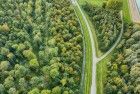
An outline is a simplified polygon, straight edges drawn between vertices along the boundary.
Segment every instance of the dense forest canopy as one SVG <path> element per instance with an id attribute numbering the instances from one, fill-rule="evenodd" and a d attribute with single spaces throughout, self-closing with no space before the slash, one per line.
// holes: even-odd
<path id="1" fill-rule="evenodd" d="M 140 31 L 140 27 L 136 29 L 136 25 L 127 25 L 125 30 L 124 37 L 123 36 L 122 40 L 113 54 L 111 61 L 111 62 L 108 63 L 108 74 L 107 79 L 105 85 L 105 94 L 139 94 L 140 92 Z"/>
<path id="2" fill-rule="evenodd" d="M 122 4 L 123 3 L 118 1 L 120 0 L 108 0 L 108 2 L 104 2 L 102 6 L 103 7 L 96 6 L 91 4 L 87 2 L 83 5 L 83 8 L 90 18 L 91 21 L 95 28 L 96 34 L 98 41 L 98 45 L 99 49 L 103 52 L 107 52 L 112 46 L 115 42 L 120 34 L 122 26 L 121 16 L 120 11 Z M 119 7 L 120 9 L 116 8 Z"/>
<path id="3" fill-rule="evenodd" d="M 78 20 L 75 15 L 73 8 L 70 4 L 69 0 L 1 0 L 0 3 L 0 94 L 79 94 L 80 90 L 80 84 L 81 76 L 82 68 L 81 70 L 83 59 L 83 49 L 82 44 L 83 40 L 80 27 Z"/>

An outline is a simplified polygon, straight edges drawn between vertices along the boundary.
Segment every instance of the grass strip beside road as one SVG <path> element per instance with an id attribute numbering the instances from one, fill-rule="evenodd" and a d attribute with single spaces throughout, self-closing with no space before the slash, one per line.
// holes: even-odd
<path id="1" fill-rule="evenodd" d="M 97 94 L 104 94 L 104 84 L 106 80 L 107 76 L 107 63 L 110 62 L 112 55 L 114 51 L 112 51 L 109 55 L 98 63 L 97 64 L 96 76 L 97 78 L 96 77 L 97 89 Z"/>
<path id="2" fill-rule="evenodd" d="M 81 25 L 83 29 L 84 32 L 83 32 L 86 45 L 85 48 L 86 46 L 86 57 L 85 55 L 86 58 L 85 71 L 84 83 L 83 90 L 84 88 L 84 93 L 82 94 L 89 94 L 90 92 L 92 77 L 92 53 L 91 42 L 90 37 L 88 32 L 88 28 L 86 27 L 86 23 L 84 21 L 83 17 L 82 17 L 80 12 L 78 8 L 75 6 L 74 5 L 75 9 L 75 12 L 76 10 L 77 16 L 78 16 L 81 23 Z"/>
<path id="3" fill-rule="evenodd" d="M 79 4 L 84 4 L 85 2 L 92 3 L 90 4 L 101 6 L 104 0 L 78 0 Z"/>
<path id="4" fill-rule="evenodd" d="M 95 42 L 96 52 L 97 57 L 99 57 L 103 55 L 104 53 L 101 52 L 99 48 L 98 41 L 96 34 L 96 31 L 94 26 L 90 20 L 89 16 L 85 13 L 87 19 L 92 31 L 93 37 Z M 83 10 L 83 12 L 84 12 L 84 11 Z"/>
<path id="5" fill-rule="evenodd" d="M 107 74 L 107 63 L 110 62 L 112 54 L 114 51 L 112 51 L 109 55 L 97 64 L 96 76 L 97 90 L 97 94 L 104 94 L 104 84 L 106 80 Z M 86 68 L 85 72 L 87 69 L 89 74 L 86 78 L 85 76 L 85 83 L 88 85 L 85 85 L 85 90 L 84 94 L 89 94 L 90 89 L 89 91 L 91 85 L 90 80 L 92 75 L 89 73 L 91 69 L 91 66 L 87 65 Z M 98 51 L 98 44 L 97 40 L 95 32 L 96 34 L 96 32 L 94 27 L 87 14 L 86 17 L 92 30 L 93 36 L 95 38 L 96 38 L 95 40 L 94 38 L 96 45 L 97 56 L 100 56 L 102 53 Z M 124 16 L 127 22 L 129 22 L 127 21 L 131 22 L 131 20 L 129 12 L 128 2 L 127 0 L 123 0 L 124 3 L 128 5 L 123 6 L 123 10 Z M 103 0 L 90 0 L 87 2 L 94 4 L 94 5 L 98 5 L 100 6 L 103 2 Z M 86 0 L 81 0 L 79 1 L 80 5 L 84 4 L 84 1 Z M 89 75 L 90 79 L 87 80 L 87 79 Z M 80 13 L 79 16 L 81 19 L 82 21 L 82 17 L 80 17 Z M 93 1 L 95 2 L 92 2 Z"/>
<path id="6" fill-rule="evenodd" d="M 132 22 L 130 12 L 129 5 L 129 1 L 127 0 L 123 0 L 123 11 L 124 21 L 130 23 Z"/>
<path id="7" fill-rule="evenodd" d="M 96 49 L 96 53 L 97 57 L 99 57 L 103 55 L 105 53 L 102 53 L 99 49 L 98 44 L 98 40 L 96 35 L 96 31 L 94 26 L 91 21 L 89 17 L 82 8 L 81 8 L 86 17 L 89 24 L 91 28 L 93 36 L 95 43 Z M 96 4 L 101 5 L 103 1 L 104 0 L 90 0 L 88 1 L 87 2 L 97 5 Z M 79 6 L 82 6 L 86 0 L 79 0 L 79 2 L 77 2 L 81 5 Z M 97 3 L 95 3 L 95 2 L 96 2 Z"/>

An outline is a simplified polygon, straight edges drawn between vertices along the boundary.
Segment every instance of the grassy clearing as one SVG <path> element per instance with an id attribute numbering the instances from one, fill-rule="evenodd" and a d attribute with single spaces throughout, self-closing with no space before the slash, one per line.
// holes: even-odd
<path id="1" fill-rule="evenodd" d="M 131 21 L 131 17 L 129 7 L 129 3 L 128 5 L 129 1 L 127 0 L 123 0 L 123 10 L 124 20 L 129 23 L 131 23 L 132 19 Z"/>
<path id="2" fill-rule="evenodd" d="M 102 2 L 105 0 L 80 0 L 78 1 L 80 4 L 84 4 L 85 2 L 85 1 L 95 5 L 102 5 Z"/>
<path id="3" fill-rule="evenodd" d="M 82 17 L 80 12 L 78 8 L 75 6 L 75 10 L 77 14 L 77 16 L 78 16 L 82 26 L 83 32 L 84 30 L 84 35 L 86 46 L 85 45 L 86 49 L 86 58 L 85 71 L 84 86 L 83 88 L 84 92 L 83 94 L 89 94 L 90 92 L 91 83 L 92 79 L 92 71 L 91 73 L 92 69 L 92 51 L 90 37 L 88 32 L 88 28 L 86 27 L 86 23 L 84 21 L 83 17 Z"/>
<path id="4" fill-rule="evenodd" d="M 94 26 L 90 20 L 89 16 L 85 13 L 87 19 L 92 31 L 93 36 L 95 43 L 96 49 L 96 53 L 97 57 L 99 57 L 103 55 L 103 53 L 99 50 L 97 37 L 96 35 L 96 31 L 94 27 Z"/>
<path id="5" fill-rule="evenodd" d="M 87 19 L 91 28 L 93 34 L 94 42 L 95 40 L 96 51 L 96 55 L 99 57 L 103 55 L 105 53 L 103 53 L 99 50 L 97 37 L 96 36 L 96 32 L 94 27 L 91 21 L 90 20 L 89 16 L 83 11 L 86 16 Z M 85 1 L 90 3 L 96 5 L 101 5 L 103 1 L 104 0 L 87 0 L 89 1 L 84 0 L 80 0 L 77 2 L 81 5 L 82 5 L 86 2 Z"/>
<path id="6" fill-rule="evenodd" d="M 104 94 L 104 84 L 106 80 L 107 74 L 107 63 L 110 62 L 111 58 L 113 51 L 112 52 L 112 53 L 111 53 L 105 58 L 97 64 L 96 77 L 97 81 L 96 79 L 97 87 L 97 94 Z"/>

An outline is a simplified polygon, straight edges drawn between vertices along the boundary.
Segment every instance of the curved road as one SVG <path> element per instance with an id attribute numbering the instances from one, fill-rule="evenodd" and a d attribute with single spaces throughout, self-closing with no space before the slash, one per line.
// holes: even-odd
<path id="1" fill-rule="evenodd" d="M 122 26 L 120 34 L 114 45 L 110 48 L 111 49 L 104 54 L 104 55 L 99 58 L 98 58 L 96 63 L 97 63 L 103 59 L 107 56 L 109 55 L 107 54 L 109 54 L 113 51 L 120 41 L 122 37 L 124 28 L 123 29 L 124 25 L 123 22 L 124 24 L 123 19 L 123 15 L 122 17 L 123 14 L 121 10 L 121 14 L 120 12 L 122 21 Z"/>
<path id="2" fill-rule="evenodd" d="M 122 27 L 121 32 L 119 36 L 119 37 L 116 42 L 111 48 L 108 52 L 99 58 L 96 56 L 96 52 L 95 43 L 93 36 L 93 34 L 87 19 L 85 15 L 81 9 L 79 4 L 78 4 L 77 0 L 71 0 L 72 4 L 78 7 L 79 10 L 82 15 L 83 18 L 85 22 L 88 29 L 88 30 L 90 37 L 92 49 L 92 79 L 91 92 L 89 93 L 94 94 L 96 94 L 96 64 L 103 59 L 111 52 L 112 52 L 117 45 L 121 39 L 123 32 L 123 17 L 121 17 L 122 19 Z M 122 16 L 122 11 L 121 14 Z"/>
<path id="3" fill-rule="evenodd" d="M 77 1 L 76 0 L 72 0 L 72 3 L 76 6 L 77 6 L 82 15 L 83 18 L 85 22 L 88 29 L 91 41 L 92 51 L 92 83 L 91 90 L 91 94 L 96 94 L 96 64 L 98 59 L 96 55 L 96 51 L 94 39 L 92 33 L 92 31 L 88 22 L 85 15 L 84 14 L 81 9 Z"/>

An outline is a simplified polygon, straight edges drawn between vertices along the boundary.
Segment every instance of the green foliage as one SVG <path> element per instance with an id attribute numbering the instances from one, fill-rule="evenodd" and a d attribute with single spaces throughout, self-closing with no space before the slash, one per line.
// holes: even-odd
<path id="1" fill-rule="evenodd" d="M 137 78 L 140 77 L 140 64 L 138 62 L 137 64 L 133 65 L 131 69 L 130 74 L 133 78 Z"/>
<path id="2" fill-rule="evenodd" d="M 9 88 L 14 86 L 14 78 L 10 76 L 9 76 L 5 79 L 4 84 L 5 88 L 9 89 Z"/>
<path id="3" fill-rule="evenodd" d="M 51 91 L 49 90 L 43 90 L 42 89 L 41 94 L 51 94 Z"/>
<path id="4" fill-rule="evenodd" d="M 27 87 L 27 83 L 25 78 L 20 78 L 19 81 L 19 87 L 21 92 L 26 92 Z"/>
<path id="5" fill-rule="evenodd" d="M 57 86 L 52 89 L 52 94 L 61 94 L 61 87 Z"/>
<path id="6" fill-rule="evenodd" d="M 121 10 L 123 6 L 123 1 L 121 0 L 108 0 L 107 3 L 106 7 L 109 9 Z"/>
<path id="7" fill-rule="evenodd" d="M 50 74 L 51 77 L 54 78 L 58 76 L 59 76 L 59 72 L 57 68 L 53 68 L 55 69 L 51 69 Z"/>
<path id="8" fill-rule="evenodd" d="M 106 8 L 93 6 L 92 4 L 86 3 L 87 4 L 83 5 L 83 8 L 89 16 L 91 21 L 92 21 L 93 26 L 94 25 L 98 41 L 98 46 L 101 51 L 104 52 L 108 51 L 112 46 L 115 42 L 120 33 L 122 27 L 121 26 L 122 21 L 121 20 L 120 11 L 113 9 L 112 10 L 109 8 L 110 9 Z M 115 1 L 118 2 L 118 0 Z"/>
<path id="9" fill-rule="evenodd" d="M 127 73 L 128 71 L 128 66 L 126 65 L 122 65 L 121 68 L 122 73 Z"/>
<path id="10" fill-rule="evenodd" d="M 8 61 L 2 61 L 0 64 L 0 70 L 6 71 L 8 69 L 9 65 L 10 65 Z"/>
<path id="11" fill-rule="evenodd" d="M 36 88 L 32 89 L 32 90 L 27 93 L 29 94 L 40 94 L 40 92 L 38 88 Z"/>
<path id="12" fill-rule="evenodd" d="M 138 31 L 133 31 L 136 30 L 135 27 L 131 26 L 127 26 L 125 30 L 127 31 L 124 34 L 123 40 L 119 43 L 123 43 L 123 45 L 122 46 L 118 45 L 119 47 L 116 48 L 115 52 L 112 57 L 111 64 L 112 65 L 108 65 L 108 71 L 106 83 L 104 84 L 105 86 L 105 91 L 103 91 L 107 94 L 125 94 L 130 93 L 135 94 L 139 94 L 139 88 L 140 82 L 139 84 L 140 72 L 140 59 L 139 55 L 140 51 L 140 47 L 139 45 L 140 41 L 138 37 L 139 37 L 140 32 Z M 115 68 L 116 65 L 119 68 Z M 133 32 L 134 33 L 132 33 L 129 32 Z M 129 34 L 127 33 L 131 33 L 130 34 Z M 113 69 L 112 67 L 113 65 Z M 115 86 L 115 90 L 114 88 Z"/>
<path id="13" fill-rule="evenodd" d="M 10 94 L 18 94 L 18 93 L 15 88 L 10 88 L 8 92 Z"/>
<path id="14" fill-rule="evenodd" d="M 35 54 L 30 50 L 24 50 L 23 52 L 24 58 L 25 56 L 28 60 L 35 59 L 36 58 Z"/>
<path id="15" fill-rule="evenodd" d="M 2 83 L 1 85 L 0 83 L 0 93 L 3 94 L 4 94 L 5 88 Z"/>
<path id="16" fill-rule="evenodd" d="M 0 32 L 9 32 L 10 30 L 9 26 L 5 23 L 6 24 L 0 25 Z"/>
<path id="17" fill-rule="evenodd" d="M 68 91 L 64 91 L 63 94 L 69 94 L 69 92 Z"/>
<path id="18" fill-rule="evenodd" d="M 17 77 L 20 78 L 25 76 L 28 70 L 23 66 L 22 65 L 16 64 L 14 68 L 14 75 L 17 79 Z"/>
<path id="19" fill-rule="evenodd" d="M 1 50 L 0 50 L 2 55 L 7 55 L 9 53 L 9 49 L 2 47 Z"/>
<path id="20" fill-rule="evenodd" d="M 38 68 L 39 67 L 39 63 L 38 63 L 37 59 L 31 59 L 29 62 L 29 66 L 32 68 Z"/>
<path id="21" fill-rule="evenodd" d="M 65 84 L 66 86 L 67 80 L 66 78 L 65 78 L 60 81 L 64 87 Z"/>
<path id="22" fill-rule="evenodd" d="M 14 0 L 16 1 L 8 0 L 2 0 L 0 4 L 0 94 L 63 94 L 61 93 L 68 94 L 75 94 L 73 93 L 79 94 L 78 90 L 80 87 L 81 76 L 82 64 L 83 52 L 82 54 L 83 49 L 82 44 L 83 40 L 80 25 L 76 17 L 73 9 L 69 0 Z"/>

